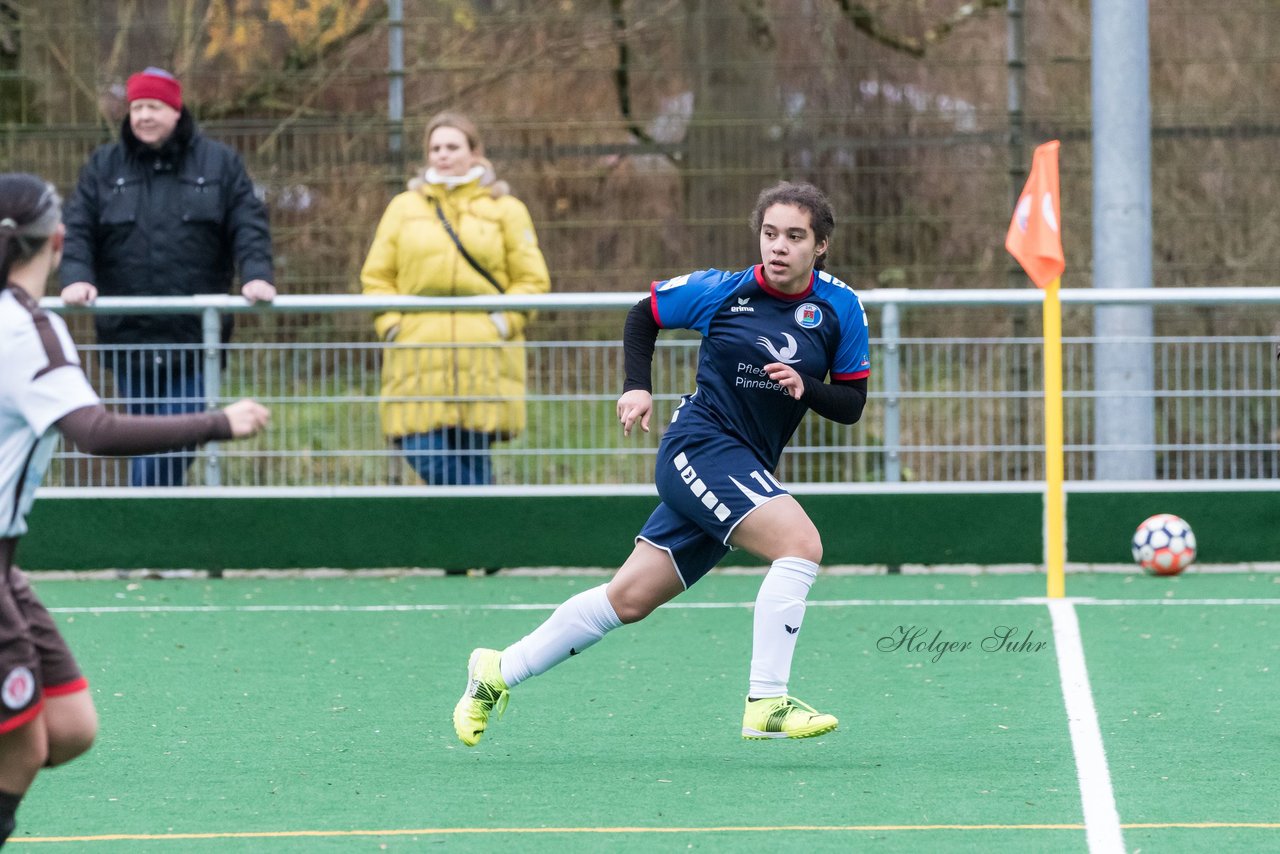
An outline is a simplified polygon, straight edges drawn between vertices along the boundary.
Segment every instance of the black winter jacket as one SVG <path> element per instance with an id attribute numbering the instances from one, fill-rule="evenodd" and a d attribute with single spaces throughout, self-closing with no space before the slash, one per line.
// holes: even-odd
<path id="1" fill-rule="evenodd" d="M 271 242 L 265 207 L 257 197 L 240 156 L 228 146 L 202 136 L 185 106 L 173 134 L 160 149 L 152 149 L 136 139 L 125 116 L 120 141 L 96 148 L 81 171 L 77 187 L 66 211 L 67 239 L 59 276 L 63 287 L 82 280 L 94 284 L 102 296 L 174 296 L 230 293 L 237 266 L 242 280 L 273 280 Z M 96 315 L 98 343 L 111 344 L 160 343 L 195 343 L 202 340 L 200 315 Z M 224 316 L 223 340 L 230 336 L 230 316 Z"/>

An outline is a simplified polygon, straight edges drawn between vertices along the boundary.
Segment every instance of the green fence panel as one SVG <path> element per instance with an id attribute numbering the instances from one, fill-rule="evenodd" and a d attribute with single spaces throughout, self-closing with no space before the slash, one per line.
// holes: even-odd
<path id="1" fill-rule="evenodd" d="M 18 547 L 18 563 L 29 569 L 190 569 L 575 566 L 615 567 L 624 560 L 657 499 L 648 495 L 414 495 L 287 497 L 57 497 L 38 500 L 30 517 L 31 531 Z M 1038 564 L 1042 562 L 1042 497 L 1036 492 L 958 492 L 946 491 L 798 495 L 823 537 L 825 564 Z M 1068 498 L 1068 561 L 1086 563 L 1129 562 L 1129 540 L 1138 523 L 1155 512 L 1183 515 L 1198 535 L 1201 562 L 1225 563 L 1274 561 L 1280 553 L 1280 491 L 1073 493 Z M 726 565 L 756 565 L 752 556 L 733 551 Z"/>

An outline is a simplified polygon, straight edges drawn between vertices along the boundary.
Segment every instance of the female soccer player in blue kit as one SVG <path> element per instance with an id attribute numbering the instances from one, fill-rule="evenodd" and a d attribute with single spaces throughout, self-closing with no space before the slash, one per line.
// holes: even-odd
<path id="1" fill-rule="evenodd" d="M 752 660 L 742 730 L 743 738 L 804 738 L 834 731 L 839 721 L 788 695 L 790 669 L 808 595 L 822 559 L 821 537 L 806 513 L 773 475 L 785 446 L 808 409 L 845 425 L 858 421 L 865 405 L 870 365 L 868 323 L 859 299 L 847 285 L 822 271 L 835 218 L 822 191 L 808 184 L 782 183 L 761 193 L 751 219 L 760 241 L 761 263 L 738 272 L 700 271 L 653 284 L 651 294 L 630 311 L 624 329 L 626 382 L 616 408 L 626 436 L 636 425 L 648 432 L 652 405 L 650 374 L 657 333 L 663 328 L 693 328 L 702 334 L 696 392 L 683 397 L 660 444 L 655 479 L 661 502 L 637 536 L 634 550 L 610 582 L 571 597 L 530 634 L 503 650 L 475 649 L 469 659 L 467 689 L 453 711 L 456 734 L 468 747 L 478 743 L 495 708 L 501 715 L 513 687 L 597 643 L 608 631 L 640 620 L 699 580 L 734 546 L 771 564 L 755 602 Z"/>

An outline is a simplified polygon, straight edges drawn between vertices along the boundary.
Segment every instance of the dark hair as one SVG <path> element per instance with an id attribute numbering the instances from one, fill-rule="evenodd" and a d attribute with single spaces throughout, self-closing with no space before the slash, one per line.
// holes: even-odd
<path id="1" fill-rule="evenodd" d="M 2 173 L 0 177 L 0 283 L 7 285 L 11 268 L 16 264 L 26 262 L 40 252 L 61 221 L 61 200 L 53 186 L 36 175 L 24 173 Z"/>
<path id="2" fill-rule="evenodd" d="M 816 242 L 821 243 L 829 239 L 835 225 L 833 209 L 825 194 L 812 184 L 784 182 L 761 191 L 751 216 L 750 223 L 754 233 L 759 234 L 765 212 L 771 207 L 778 204 L 793 205 L 809 213 Z M 826 250 L 816 258 L 815 269 L 823 269 L 827 255 Z"/>

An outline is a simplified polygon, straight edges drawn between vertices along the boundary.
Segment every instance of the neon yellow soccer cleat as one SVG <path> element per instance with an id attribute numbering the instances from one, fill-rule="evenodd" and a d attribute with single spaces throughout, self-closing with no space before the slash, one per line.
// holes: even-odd
<path id="1" fill-rule="evenodd" d="M 496 708 L 500 718 L 509 701 L 509 691 L 501 674 L 500 654 L 497 650 L 478 648 L 473 651 L 469 659 L 467 688 L 455 707 L 453 717 L 456 734 L 466 746 L 475 746 L 479 742 L 487 726 L 490 714 Z"/>
<path id="2" fill-rule="evenodd" d="M 792 696 L 747 700 L 744 713 L 742 735 L 746 739 L 805 738 L 824 734 L 837 729 L 838 719 L 832 715 L 820 713 L 807 704 Z"/>

